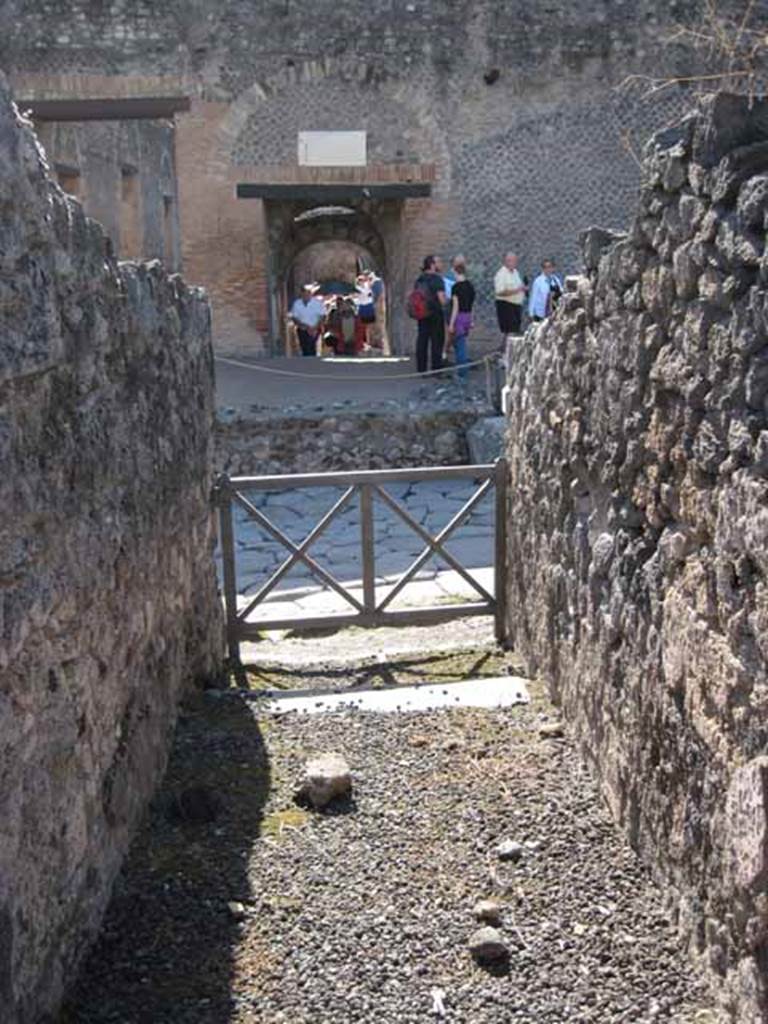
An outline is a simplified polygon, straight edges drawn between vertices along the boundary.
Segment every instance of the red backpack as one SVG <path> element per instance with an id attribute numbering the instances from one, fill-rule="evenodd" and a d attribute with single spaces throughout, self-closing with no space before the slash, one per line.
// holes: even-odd
<path id="1" fill-rule="evenodd" d="M 418 321 L 425 319 L 430 315 L 428 300 L 425 293 L 420 287 L 416 286 L 408 296 L 406 306 L 409 317 Z"/>

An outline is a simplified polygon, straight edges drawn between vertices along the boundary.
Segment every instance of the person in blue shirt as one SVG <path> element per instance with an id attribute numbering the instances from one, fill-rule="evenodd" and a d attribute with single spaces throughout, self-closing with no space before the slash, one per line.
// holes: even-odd
<path id="1" fill-rule="evenodd" d="M 442 277 L 444 285 L 444 291 L 449 305 L 452 294 L 452 290 L 456 280 L 456 276 L 452 265 L 446 270 L 443 266 L 443 262 L 440 257 L 436 257 L 436 267 L 437 271 Z"/>
<path id="2" fill-rule="evenodd" d="M 563 291 L 563 285 L 561 277 L 555 270 L 554 260 L 546 259 L 542 263 L 542 271 L 534 280 L 530 294 L 528 311 L 530 318 L 534 321 L 539 322 L 550 316 Z"/>

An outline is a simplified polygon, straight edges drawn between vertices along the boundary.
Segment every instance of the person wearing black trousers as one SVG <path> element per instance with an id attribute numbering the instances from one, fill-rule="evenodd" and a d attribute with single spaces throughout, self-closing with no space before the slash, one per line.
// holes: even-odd
<path id="1" fill-rule="evenodd" d="M 417 372 L 424 373 L 429 369 L 429 358 L 431 355 L 431 370 L 440 370 L 443 365 L 443 352 L 445 340 L 445 326 L 444 307 L 446 303 L 445 286 L 439 271 L 439 259 L 434 255 L 429 255 L 423 261 L 422 272 L 415 282 L 415 288 L 421 290 L 426 298 L 429 315 L 418 321 L 416 356 Z"/>

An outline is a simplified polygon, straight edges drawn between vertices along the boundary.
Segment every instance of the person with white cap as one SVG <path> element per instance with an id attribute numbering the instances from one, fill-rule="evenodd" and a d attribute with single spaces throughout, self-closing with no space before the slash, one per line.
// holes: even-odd
<path id="1" fill-rule="evenodd" d="M 290 315 L 296 327 L 302 356 L 309 357 L 317 355 L 317 342 L 326 314 L 325 304 L 313 294 L 313 289 L 311 285 L 303 285 L 301 292 L 301 296 L 295 300 L 291 308 Z"/>

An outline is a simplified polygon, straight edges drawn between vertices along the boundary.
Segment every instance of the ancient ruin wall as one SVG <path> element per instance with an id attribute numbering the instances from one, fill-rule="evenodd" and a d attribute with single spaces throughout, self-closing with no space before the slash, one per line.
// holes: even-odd
<path id="1" fill-rule="evenodd" d="M 54 1008 L 88 941 L 93 937 L 133 829 L 163 769 L 177 701 L 185 684 L 216 669 L 220 650 L 219 610 L 212 564 L 209 508 L 211 428 L 213 409 L 209 309 L 203 296 L 153 265 L 116 265 L 102 230 L 49 181 L 34 135 L 19 121 L 0 78 L 0 682 L 0 1015 L 6 1024 L 28 1024 Z"/>
<path id="2" fill-rule="evenodd" d="M 547 253 L 571 270 L 577 258 L 577 233 L 586 222 L 620 226 L 639 182 L 633 147 L 685 108 L 687 92 L 679 85 L 648 95 L 647 82 L 625 91 L 617 88 L 631 73 L 688 77 L 700 66 L 679 40 L 679 24 L 700 25 L 703 0 L 552 0 L 548 4 L 486 0 L 374 0 L 366 4 L 325 0 L 304 4 L 273 0 L 169 0 L 165 3 L 74 0 L 9 1 L 0 17 L 0 57 L 24 97 L 159 95 L 189 94 L 193 110 L 177 118 L 176 146 L 184 273 L 205 284 L 213 301 L 216 344 L 223 351 L 263 351 L 278 323 L 270 324 L 268 292 L 285 281 L 274 265 L 288 245 L 292 217 L 276 232 L 270 202 L 236 200 L 237 181 L 283 183 L 296 177 L 298 130 L 366 130 L 370 167 L 435 165 L 432 198 L 406 200 L 401 214 L 372 212 L 387 256 L 382 270 L 390 287 L 394 342 L 400 351 L 411 351 L 415 333 L 401 314 L 407 288 L 426 252 L 465 253 L 478 288 L 476 336 L 497 339 L 491 280 L 505 250 L 516 248 L 529 275 Z M 741 12 L 744 0 L 719 0 L 718 9 Z"/>
<path id="3" fill-rule="evenodd" d="M 768 218 L 768 106 L 721 95 L 707 110 L 655 139 L 649 150 L 638 213 L 623 239 L 593 229 L 585 235 L 586 274 L 574 282 L 557 317 L 528 331 L 512 370 L 508 449 L 511 462 L 510 593 L 512 634 L 530 669 L 547 677 L 588 758 L 596 767 L 615 815 L 672 893 L 682 935 L 709 967 L 739 1024 L 768 1020 L 768 820 L 768 676 L 768 259 L 764 246 Z"/>
<path id="4" fill-rule="evenodd" d="M 230 475 L 243 475 L 322 472 L 434 465 L 460 465 L 469 462 L 469 449 L 466 433 L 479 419 L 477 412 L 439 411 L 418 413 L 378 412 L 346 414 L 329 411 L 325 414 L 311 414 L 280 417 L 272 415 L 239 415 L 220 419 L 215 428 L 214 466 Z"/>

